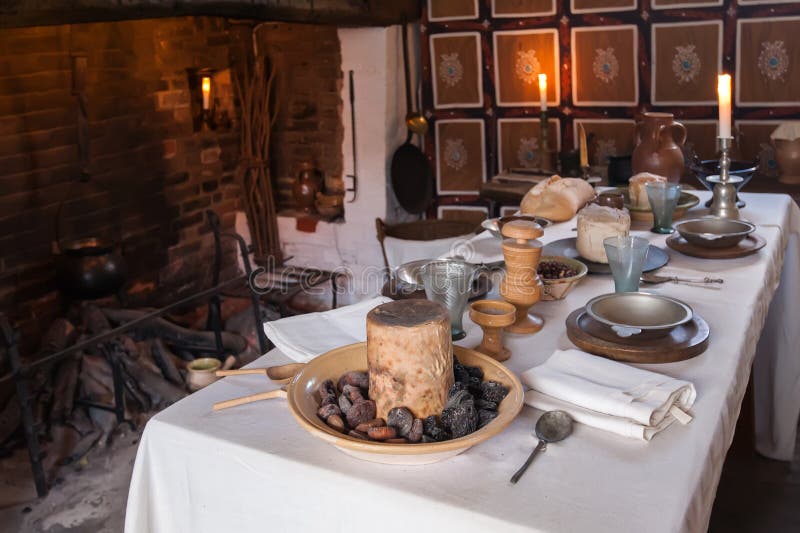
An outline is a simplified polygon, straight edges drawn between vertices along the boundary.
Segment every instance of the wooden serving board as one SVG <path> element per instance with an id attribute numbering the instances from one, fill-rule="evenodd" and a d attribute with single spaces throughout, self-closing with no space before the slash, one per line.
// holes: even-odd
<path id="1" fill-rule="evenodd" d="M 655 339 L 645 340 L 636 339 L 636 336 L 621 338 L 614 342 L 598 337 L 597 333 L 600 329 L 609 327 L 593 320 L 582 307 L 572 312 L 566 319 L 567 336 L 580 349 L 593 354 L 614 360 L 633 363 L 665 363 L 681 361 L 694 357 L 704 352 L 708 345 L 710 332 L 708 324 L 696 314 L 691 321 L 672 330 L 669 335 Z"/>
<path id="2" fill-rule="evenodd" d="M 744 257 L 757 252 L 766 245 L 766 240 L 761 236 L 753 232 L 735 246 L 727 248 L 705 248 L 687 242 L 677 231 L 667 238 L 666 243 L 669 247 L 679 252 L 689 256 L 707 259 L 730 259 Z"/>

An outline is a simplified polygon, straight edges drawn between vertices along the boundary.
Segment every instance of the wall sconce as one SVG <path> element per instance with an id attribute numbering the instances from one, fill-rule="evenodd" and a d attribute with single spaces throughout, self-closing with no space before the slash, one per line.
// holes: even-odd
<path id="1" fill-rule="evenodd" d="M 193 125 L 194 132 L 197 132 L 203 129 L 215 130 L 217 128 L 214 80 L 214 71 L 210 69 L 187 69 Z"/>

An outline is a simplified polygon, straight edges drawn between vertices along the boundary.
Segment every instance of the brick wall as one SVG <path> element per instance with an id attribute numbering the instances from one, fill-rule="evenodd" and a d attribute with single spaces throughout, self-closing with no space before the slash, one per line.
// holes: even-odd
<path id="1" fill-rule="evenodd" d="M 257 34 L 259 43 L 277 63 L 278 119 L 271 139 L 274 156 L 272 171 L 278 186 L 277 200 L 280 207 L 294 207 L 291 189 L 300 162 L 310 161 L 325 174 L 328 192 L 341 192 L 343 188 L 342 174 L 343 162 L 343 131 L 341 90 L 343 80 L 341 50 L 336 27 L 331 26 L 279 23 L 269 23 L 260 27 Z"/>
<path id="2" fill-rule="evenodd" d="M 156 305 L 208 285 L 213 240 L 205 225 L 204 210 L 213 208 L 221 217 L 223 229 L 232 229 L 239 200 L 234 171 L 239 149 L 239 135 L 235 125 L 227 131 L 193 133 L 186 69 L 191 67 L 228 68 L 231 45 L 226 21 L 215 18 L 179 18 L 0 30 L 0 310 L 7 311 L 21 328 L 29 346 L 38 343 L 38 332 L 63 310 L 55 285 L 52 246 L 57 209 L 64 197 L 62 237 L 97 234 L 120 241 L 131 272 L 133 301 Z M 90 142 L 90 183 L 73 185 L 78 174 L 76 99 L 72 94 L 71 54 L 87 55 L 87 89 Z M 230 250 L 228 264 L 236 266 Z"/>

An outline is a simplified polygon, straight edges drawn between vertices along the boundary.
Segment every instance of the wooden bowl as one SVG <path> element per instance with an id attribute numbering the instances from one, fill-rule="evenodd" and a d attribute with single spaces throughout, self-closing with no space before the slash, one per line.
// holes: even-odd
<path id="1" fill-rule="evenodd" d="M 509 388 L 509 393 L 498 407 L 498 416 L 484 427 L 469 435 L 444 442 L 412 444 L 391 444 L 362 440 L 335 431 L 316 415 L 320 403 L 316 391 L 322 381 L 330 379 L 336 382 L 341 375 L 350 370 L 365 370 L 367 366 L 366 343 L 357 343 L 332 350 L 313 359 L 295 375 L 288 387 L 287 398 L 290 411 L 300 425 L 313 435 L 333 445 L 344 453 L 363 460 L 385 464 L 414 465 L 434 463 L 454 456 L 496 435 L 509 425 L 522 408 L 524 396 L 522 385 L 516 376 L 503 365 L 480 353 L 453 345 L 455 355 L 462 364 L 481 367 L 486 379 L 496 381 Z"/>

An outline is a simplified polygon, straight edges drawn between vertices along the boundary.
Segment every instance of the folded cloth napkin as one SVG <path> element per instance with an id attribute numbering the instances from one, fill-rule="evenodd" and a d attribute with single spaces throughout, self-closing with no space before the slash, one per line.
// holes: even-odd
<path id="1" fill-rule="evenodd" d="M 392 300 L 385 297 L 377 297 L 339 308 L 327 311 L 304 314 L 264 323 L 265 333 L 272 343 L 283 353 L 297 362 L 306 362 L 321 354 L 338 347 L 366 340 L 366 315 L 372 308 Z"/>
<path id="2" fill-rule="evenodd" d="M 692 383 L 595 356 L 578 350 L 558 350 L 543 364 L 525 371 L 522 375 L 522 382 L 534 389 L 525 393 L 525 403 L 541 410 L 560 409 L 566 411 L 578 422 L 624 436 L 647 441 L 677 420 L 685 424 L 691 420 L 691 416 L 685 413 L 694 403 L 697 394 Z"/>

